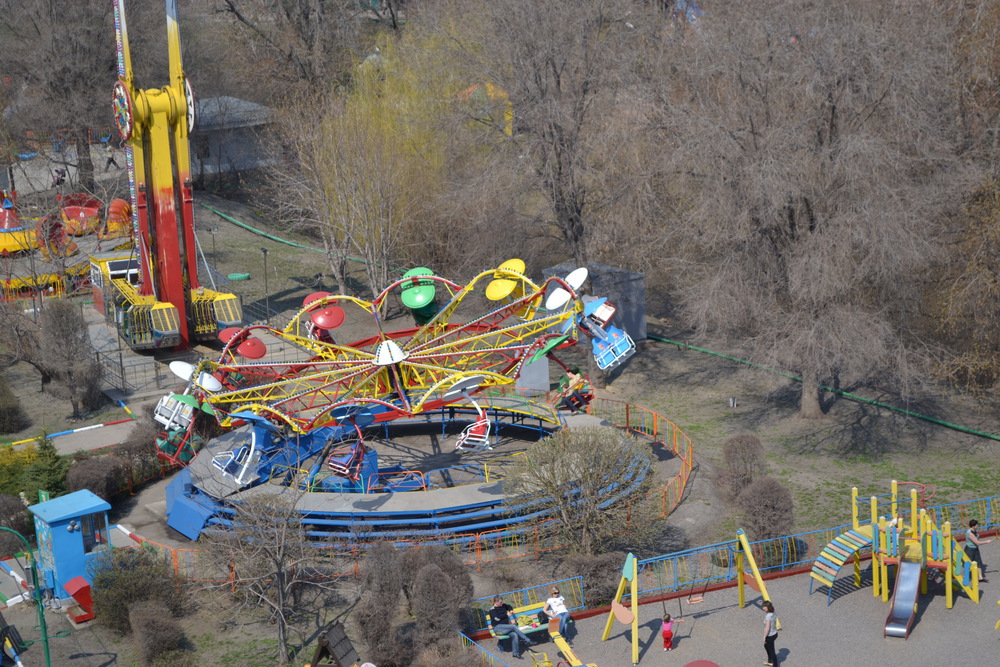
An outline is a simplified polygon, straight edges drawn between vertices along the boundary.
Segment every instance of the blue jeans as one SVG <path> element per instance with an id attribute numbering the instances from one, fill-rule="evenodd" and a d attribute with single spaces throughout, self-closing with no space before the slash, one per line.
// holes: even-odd
<path id="1" fill-rule="evenodd" d="M 571 619 L 571 615 L 569 611 L 558 614 L 557 616 L 559 619 L 559 634 L 568 640 L 569 638 L 567 634 L 569 627 L 569 623 Z"/>
<path id="2" fill-rule="evenodd" d="M 494 633 L 497 635 L 507 635 L 511 638 L 512 644 L 512 652 L 514 656 L 519 656 L 527 646 L 531 644 L 529 639 L 515 624 L 499 624 L 494 626 Z M 517 646 L 520 641 L 520 648 Z"/>

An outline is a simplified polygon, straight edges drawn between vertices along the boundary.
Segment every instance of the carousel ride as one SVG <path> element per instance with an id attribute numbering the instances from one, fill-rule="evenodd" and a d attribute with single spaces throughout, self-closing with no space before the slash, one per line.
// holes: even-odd
<path id="1" fill-rule="evenodd" d="M 522 436 L 534 441 L 563 426 L 563 418 L 548 404 L 508 391 L 527 367 L 542 361 L 547 381 L 547 359 L 560 349 L 588 343 L 600 368 L 615 368 L 635 353 L 634 342 L 610 321 L 616 309 L 605 299 L 584 300 L 579 291 L 588 276 L 586 268 L 536 284 L 524 275 L 524 263 L 513 259 L 460 285 L 423 268 L 410 271 L 370 301 L 322 292 L 311 294 L 283 330 L 260 324 L 221 332 L 222 353 L 194 364 L 174 361 L 170 369 L 187 382 L 184 391 L 161 398 L 154 415 L 166 431 L 157 439 L 160 457 L 186 465 L 168 489 L 168 525 L 194 540 L 204 530 L 230 522 L 233 504 L 250 495 L 293 490 L 305 519 L 317 536 L 346 535 L 362 529 L 354 518 L 377 496 L 380 515 L 415 522 L 413 531 L 469 530 L 481 524 L 504 525 L 518 521 L 499 495 L 498 481 L 457 484 L 420 466 L 380 465 L 378 448 L 370 444 L 375 434 L 390 442 L 396 433 L 424 429 L 444 434 L 452 457 L 477 455 L 480 462 L 514 430 L 533 432 Z M 204 445 L 196 435 L 196 422 L 213 419 L 226 433 Z M 397 302 L 408 308 L 416 326 L 392 327 L 386 311 Z M 347 342 L 337 342 L 347 331 L 366 333 Z M 467 508 L 482 519 L 474 521 L 457 508 Z M 396 499 L 390 498 L 402 491 L 424 492 Z M 369 516 L 363 530 L 378 532 Z"/>
<path id="2" fill-rule="evenodd" d="M 86 285 L 90 268 L 89 259 L 70 260 L 82 250 L 86 252 L 101 252 L 103 243 L 112 250 L 128 244 L 116 240 L 128 236 L 128 227 L 123 224 L 122 207 L 129 207 L 125 200 L 114 200 L 107 206 L 89 195 L 79 194 L 57 197 L 57 211 L 48 213 L 36 209 L 25 215 L 18 204 L 15 192 L 0 191 L 0 287 L 3 299 L 28 300 L 38 296 L 57 297 L 83 289 Z"/>

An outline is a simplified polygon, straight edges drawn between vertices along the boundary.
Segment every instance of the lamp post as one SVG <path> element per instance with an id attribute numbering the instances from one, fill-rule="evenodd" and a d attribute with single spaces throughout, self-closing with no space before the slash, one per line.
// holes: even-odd
<path id="1" fill-rule="evenodd" d="M 269 318 L 270 314 L 269 303 L 268 270 L 267 264 L 268 250 L 266 247 L 262 247 L 261 250 L 263 254 L 264 270 L 265 307 L 265 321 L 269 326 Z"/>
<path id="2" fill-rule="evenodd" d="M 17 537 L 24 543 L 30 564 L 32 583 L 32 597 L 35 601 L 39 620 L 39 626 L 42 637 L 46 667 L 51 667 L 51 663 L 46 622 L 44 614 L 44 606 L 42 602 L 42 596 L 38 581 L 38 575 L 36 563 L 31 551 L 31 546 L 25 537 L 18 532 L 10 528 L 0 526 L 0 531 L 10 532 Z"/>

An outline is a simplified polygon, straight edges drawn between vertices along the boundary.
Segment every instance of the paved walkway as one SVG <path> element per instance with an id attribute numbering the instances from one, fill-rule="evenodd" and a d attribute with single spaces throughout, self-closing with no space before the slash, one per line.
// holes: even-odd
<path id="1" fill-rule="evenodd" d="M 809 594 L 809 576 L 801 575 L 766 582 L 783 628 L 776 643 L 780 664 L 825 667 L 900 665 L 927 666 L 996 664 L 1000 633 L 993 628 L 1000 616 L 1000 583 L 987 583 L 978 605 L 957 595 L 953 609 L 947 610 L 942 586 L 930 585 L 928 594 L 920 597 L 913 629 L 908 639 L 883 638 L 883 628 L 890 605 L 873 596 L 871 586 L 851 590 L 828 605 L 825 589 Z M 659 624 L 665 608 L 660 602 L 640 606 L 640 665 L 683 665 L 699 659 L 711 660 L 721 667 L 733 665 L 761 665 L 765 659 L 763 647 L 763 617 L 760 595 L 747 588 L 747 607 L 739 609 L 736 588 L 706 593 L 704 602 L 693 605 L 675 600 L 665 602 L 666 612 L 686 621 L 675 626 L 675 650 L 664 653 Z M 631 664 L 631 630 L 616 621 L 608 641 L 600 641 L 607 615 L 603 615 L 579 621 L 573 647 L 581 661 L 605 667 L 626 667 Z M 989 564 L 1000 564 L 1000 543 L 983 546 L 988 575 L 1000 582 L 1000 572 Z M 510 665 L 531 665 L 530 658 L 514 660 L 509 653 L 497 653 L 495 640 L 481 644 Z M 535 647 L 555 662 L 560 658 L 552 642 Z M 842 569 L 841 578 L 850 577 L 849 567 Z"/>

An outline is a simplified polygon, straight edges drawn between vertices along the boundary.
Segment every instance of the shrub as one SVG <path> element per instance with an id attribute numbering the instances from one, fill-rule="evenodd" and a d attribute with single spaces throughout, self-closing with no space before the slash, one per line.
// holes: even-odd
<path id="1" fill-rule="evenodd" d="M 401 563 L 402 588 L 410 610 L 415 610 L 416 585 L 419 573 L 424 566 L 432 563 L 440 569 L 446 578 L 457 607 L 464 608 L 473 597 L 473 583 L 467 568 L 458 556 L 448 548 L 440 545 L 429 546 L 409 549 L 402 554 Z"/>
<path id="2" fill-rule="evenodd" d="M 185 639 L 184 634 L 177 622 L 170 615 L 170 611 L 161 600 L 144 600 L 131 605 L 128 617 L 133 633 L 136 647 L 143 661 L 148 664 L 158 657 L 169 651 L 176 651 Z"/>
<path id="3" fill-rule="evenodd" d="M 0 434 L 16 433 L 30 426 L 31 422 L 17 397 L 11 390 L 5 379 L 0 376 Z"/>
<path id="4" fill-rule="evenodd" d="M 17 449 L 10 445 L 2 445 L 0 449 L 0 493 L 11 494 L 16 494 L 22 490 L 21 481 L 26 468 L 36 459 L 38 454 L 36 449 L 30 446 Z"/>
<path id="5" fill-rule="evenodd" d="M 63 458 L 59 455 L 51 439 L 43 436 L 37 439 L 35 445 L 37 456 L 30 464 L 23 469 L 21 479 L 21 489 L 29 499 L 37 498 L 38 491 L 43 490 L 49 492 L 52 498 L 64 494 L 66 490 L 66 474 L 71 461 Z"/>
<path id="6" fill-rule="evenodd" d="M 596 556 L 591 556 L 583 554 L 575 554 L 568 557 L 567 562 L 569 571 L 584 578 L 584 589 L 586 593 L 586 601 L 588 608 L 610 604 L 614 598 L 619 583 L 621 579 L 621 571 L 627 556 L 626 552 L 607 552 Z"/>
<path id="7" fill-rule="evenodd" d="M 129 614 L 130 606 L 141 601 L 159 601 L 176 617 L 183 612 L 186 599 L 185 581 L 174 573 L 171 565 L 165 557 L 149 548 L 118 549 L 100 553 L 88 564 L 97 622 L 120 635 L 127 635 L 131 629 Z"/>
<path id="8" fill-rule="evenodd" d="M 34 524 L 32 516 L 18 496 L 7 494 L 0 494 L 0 526 L 12 529 L 23 535 L 30 540 L 34 532 Z M 25 550 L 23 542 L 15 536 L 5 531 L 0 531 L 0 558 L 5 558 Z"/>
<path id="9" fill-rule="evenodd" d="M 68 492 L 84 489 L 89 490 L 103 499 L 107 500 L 119 491 L 127 473 L 125 461 L 113 456 L 97 456 L 74 462 L 66 476 L 66 487 Z"/>
<path id="10" fill-rule="evenodd" d="M 762 477 L 751 483 L 737 498 L 737 508 L 742 514 L 743 527 L 752 540 L 761 540 L 784 536 L 790 534 L 794 526 L 793 500 L 791 492 L 779 481 L 771 477 Z"/>
<path id="11" fill-rule="evenodd" d="M 453 583 L 440 567 L 433 563 L 428 563 L 419 570 L 414 580 L 412 607 L 420 634 L 426 638 L 428 643 L 453 637 L 458 623 L 460 608 L 468 603 L 468 598 L 461 599 L 458 595 Z"/>
<path id="12" fill-rule="evenodd" d="M 362 597 L 351 617 L 356 624 L 356 632 L 368 649 L 365 654 L 371 662 L 380 666 L 390 667 L 394 665 L 410 665 L 412 658 L 412 642 L 403 637 L 399 631 L 393 629 L 392 622 L 394 615 L 384 606 L 382 601 L 372 591 L 367 591 Z"/>
<path id="13" fill-rule="evenodd" d="M 766 472 L 766 464 L 763 447 L 758 437 L 749 433 L 732 435 L 723 444 L 722 455 L 723 459 L 717 480 L 719 487 L 730 502 L 735 498 L 756 479 Z"/>

